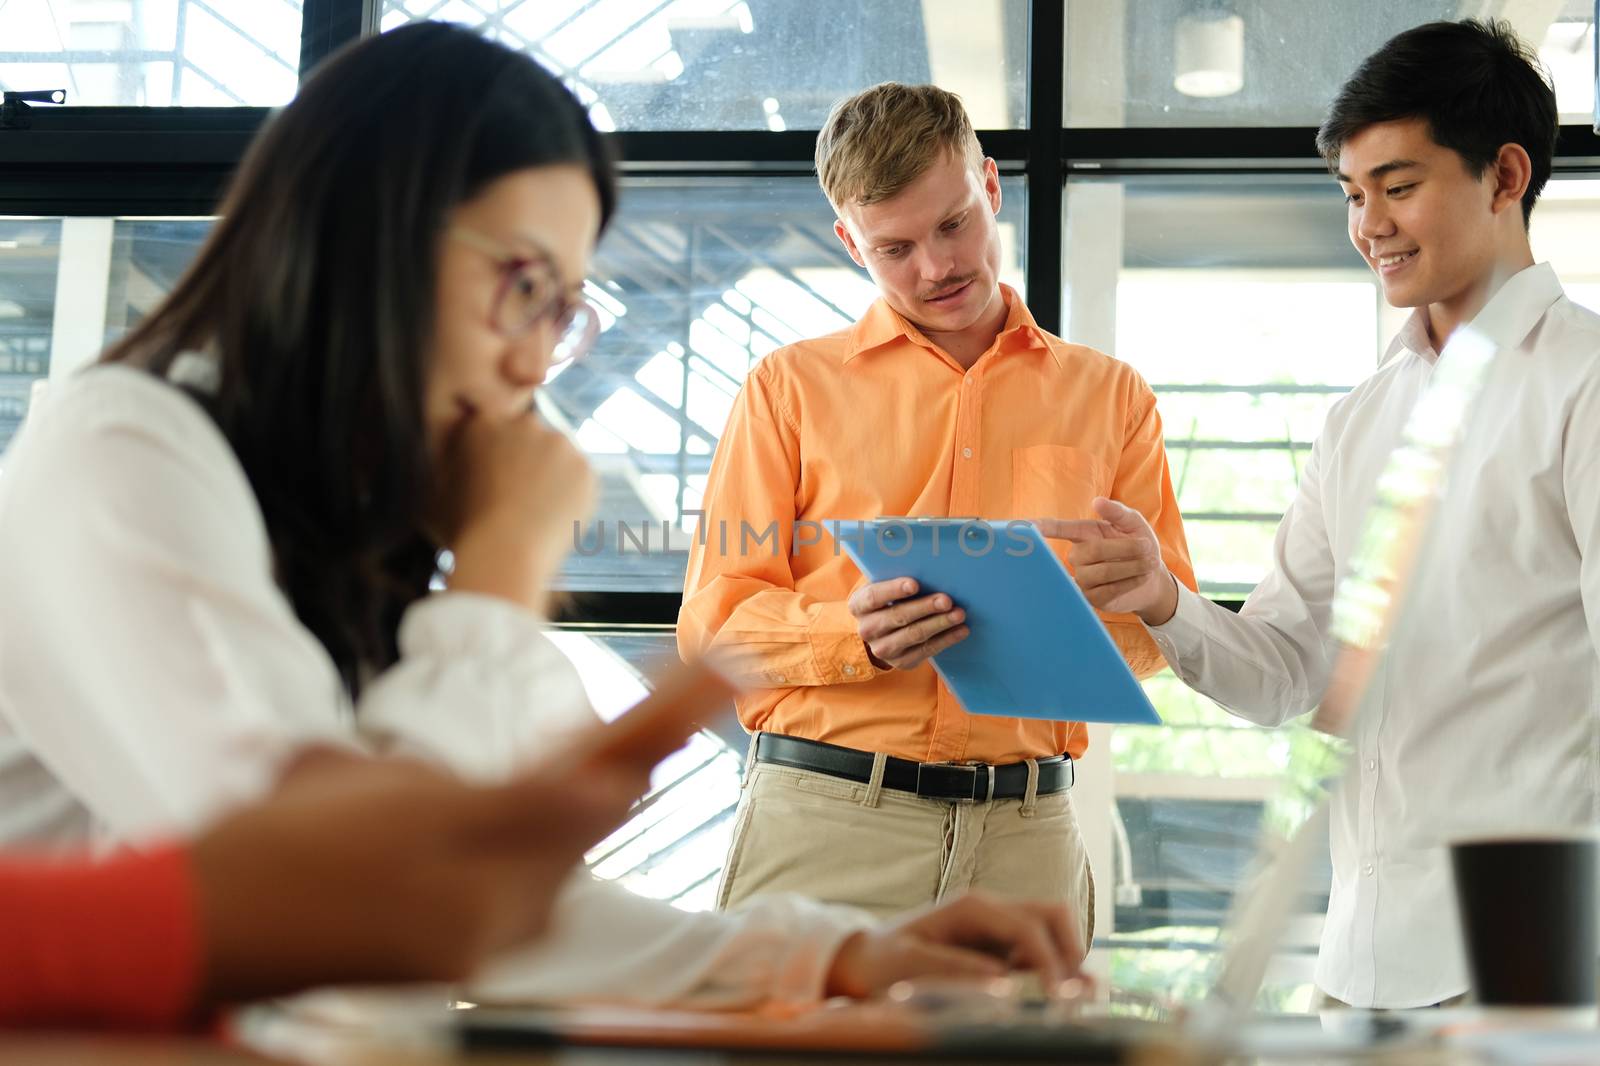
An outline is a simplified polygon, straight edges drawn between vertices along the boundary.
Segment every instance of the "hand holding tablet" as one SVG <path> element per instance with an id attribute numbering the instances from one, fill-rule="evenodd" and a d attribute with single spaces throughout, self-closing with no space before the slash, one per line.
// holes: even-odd
<path id="1" fill-rule="evenodd" d="M 1092 607 L 1032 522 L 939 518 L 885 518 L 872 521 L 829 521 L 823 525 L 872 582 L 911 578 L 922 600 L 948 597 L 950 614 L 959 609 L 966 636 L 933 653 L 930 662 L 969 713 L 1075 721 L 1157 724 L 1161 721 Z"/>

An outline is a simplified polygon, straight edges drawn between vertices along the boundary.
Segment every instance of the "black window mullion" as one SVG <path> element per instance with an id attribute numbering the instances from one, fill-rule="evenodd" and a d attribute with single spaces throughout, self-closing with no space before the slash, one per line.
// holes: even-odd
<path id="1" fill-rule="evenodd" d="M 213 212 L 224 186 L 269 110 L 261 107 L 219 108 L 74 107 L 54 109 L 41 106 L 34 109 L 31 129 L 0 130 L 0 215 L 85 216 L 124 215 L 205 215 Z"/>
<path id="2" fill-rule="evenodd" d="M 552 614 L 554 622 L 567 626 L 616 626 L 649 625 L 675 627 L 682 598 L 678 592 L 600 591 L 570 591 L 559 594 Z"/>
<path id="3" fill-rule="evenodd" d="M 681 595 L 675 592 L 573 591 L 560 594 L 552 619 L 559 625 L 580 629 L 587 626 L 627 627 L 640 625 L 666 627 L 675 627 L 681 601 Z M 1234 595 L 1214 597 L 1214 602 L 1236 613 L 1242 608 L 1244 599 Z"/>
<path id="4" fill-rule="evenodd" d="M 816 134 L 808 131 L 624 131 L 606 135 L 628 173 L 675 173 L 745 171 L 804 173 L 810 171 Z"/>
<path id="5" fill-rule="evenodd" d="M 367 32 L 372 23 L 372 0 L 304 0 L 300 64 L 299 69 L 301 83 L 322 60 L 345 44 L 357 39 Z"/>
<path id="6" fill-rule="evenodd" d="M 1151 173 L 1213 174 L 1220 173 L 1313 173 L 1326 176 L 1327 168 L 1315 148 L 1315 127 L 1251 127 L 1074 128 L 1061 131 L 1061 160 L 1067 172 L 1080 175 Z M 1600 166 L 1600 135 L 1585 125 L 1571 124 L 1560 127 L 1554 164 L 1557 171 L 1588 170 Z"/>
<path id="7" fill-rule="evenodd" d="M 1035 0 L 1030 4 L 1028 54 L 1028 137 L 1025 266 L 1028 307 L 1041 327 L 1056 334 L 1062 329 L 1063 153 L 1064 5 L 1058 0 Z"/>
<path id="8" fill-rule="evenodd" d="M 817 130 L 763 131 L 759 130 L 689 131 L 624 131 L 606 135 L 629 174 L 682 174 L 757 171 L 764 173 L 812 174 Z M 982 130 L 977 132 L 986 153 L 998 161 L 1002 173 L 1013 173 L 1023 167 L 1032 150 L 1026 130 Z"/>

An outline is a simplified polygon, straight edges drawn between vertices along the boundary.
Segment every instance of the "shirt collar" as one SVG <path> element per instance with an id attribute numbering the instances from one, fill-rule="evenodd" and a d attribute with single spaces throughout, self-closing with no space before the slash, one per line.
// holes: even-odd
<path id="1" fill-rule="evenodd" d="M 1564 294 L 1561 285 L 1549 263 L 1540 263 L 1523 269 L 1505 281 L 1473 319 L 1456 331 L 1456 335 L 1469 331 L 1485 337 L 1497 348 L 1514 348 L 1519 346 L 1549 309 Z M 1391 343 L 1385 355 L 1385 362 L 1402 349 L 1409 350 L 1430 363 L 1436 362 L 1439 357 L 1429 337 L 1427 312 L 1424 306 L 1414 310 Z"/>
<path id="2" fill-rule="evenodd" d="M 1549 263 L 1539 263 L 1524 269 L 1506 280 L 1474 318 L 1465 326 L 1457 330 L 1456 336 L 1468 330 L 1487 338 L 1497 349 L 1513 349 L 1519 347 L 1554 303 L 1563 296 L 1563 289 Z M 1453 336 L 1446 346 L 1447 351 L 1455 341 Z"/>
<path id="3" fill-rule="evenodd" d="M 931 350 L 939 347 L 919 329 L 897 312 L 880 296 L 850 329 L 843 362 L 847 363 L 857 357 L 902 339 Z M 1023 348 L 1044 348 L 1059 367 L 1062 358 L 1049 343 L 1021 298 L 1010 286 L 1001 283 L 999 287 L 1008 308 L 1007 318 L 997 338 L 996 351 Z"/>
<path id="4" fill-rule="evenodd" d="M 1386 350 L 1383 361 L 1386 362 L 1402 350 L 1410 351 L 1431 364 L 1437 361 L 1438 355 L 1433 348 L 1428 329 L 1428 316 L 1425 306 L 1416 308 L 1409 316 Z"/>

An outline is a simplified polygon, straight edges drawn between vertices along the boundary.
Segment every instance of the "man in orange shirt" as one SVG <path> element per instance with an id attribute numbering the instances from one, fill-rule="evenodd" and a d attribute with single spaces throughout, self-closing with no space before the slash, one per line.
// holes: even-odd
<path id="1" fill-rule="evenodd" d="M 795 891 L 889 915 L 966 889 L 1075 903 L 1092 933 L 1092 879 L 1067 790 L 1088 737 L 1081 723 L 968 715 L 925 660 L 966 636 L 961 606 L 900 580 L 868 584 L 822 529 L 823 520 L 886 515 L 1091 518 L 1096 495 L 1127 501 L 1157 529 L 1167 569 L 1194 585 L 1152 392 L 1129 366 L 1040 330 L 1016 292 L 998 282 L 1001 189 L 995 161 L 985 158 L 958 97 L 934 87 L 888 83 L 837 104 L 817 142 L 820 184 L 838 215 L 834 232 L 882 295 L 850 329 L 774 351 L 753 369 L 735 405 L 711 467 L 700 532 L 690 556 L 677 639 L 686 657 L 718 646 L 753 691 L 738 701 L 741 723 L 756 736 L 718 902 L 724 907 L 761 893 Z M 1132 615 L 1106 615 L 1107 626 L 1136 674 L 1147 677 L 1164 664 L 1155 644 Z"/>

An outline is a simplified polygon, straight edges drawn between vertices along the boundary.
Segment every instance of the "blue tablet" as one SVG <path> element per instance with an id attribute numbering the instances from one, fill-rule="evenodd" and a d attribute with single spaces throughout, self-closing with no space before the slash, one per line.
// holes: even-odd
<path id="1" fill-rule="evenodd" d="M 821 523 L 871 582 L 910 577 L 919 583 L 919 596 L 942 592 L 967 613 L 968 637 L 932 658 L 931 663 L 966 710 L 977 714 L 1093 722 L 1159 725 L 1160 719 L 1100 620 L 1033 523 L 964 519 L 884 518 L 868 522 L 839 520 Z"/>

